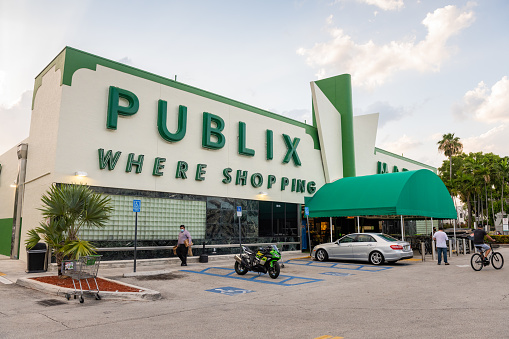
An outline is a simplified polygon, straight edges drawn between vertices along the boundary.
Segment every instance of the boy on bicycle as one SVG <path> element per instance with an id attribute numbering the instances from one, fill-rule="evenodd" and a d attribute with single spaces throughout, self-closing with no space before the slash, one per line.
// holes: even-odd
<path id="1" fill-rule="evenodd" d="M 494 240 L 486 233 L 481 224 L 478 224 L 478 228 L 473 232 L 473 239 L 474 245 L 478 250 L 483 249 L 485 250 L 484 255 L 484 259 L 488 261 L 488 255 L 491 251 L 490 246 L 484 243 L 484 237 L 486 236 L 490 241 L 494 242 Z"/>

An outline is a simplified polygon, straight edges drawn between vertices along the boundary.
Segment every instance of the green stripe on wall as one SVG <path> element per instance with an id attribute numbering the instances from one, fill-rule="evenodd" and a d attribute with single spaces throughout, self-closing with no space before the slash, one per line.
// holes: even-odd
<path id="1" fill-rule="evenodd" d="M 4 219 L 0 219 L 0 254 L 8 256 L 12 255 L 11 254 L 11 239 L 12 235 L 13 219 L 11 218 L 8 218 Z"/>

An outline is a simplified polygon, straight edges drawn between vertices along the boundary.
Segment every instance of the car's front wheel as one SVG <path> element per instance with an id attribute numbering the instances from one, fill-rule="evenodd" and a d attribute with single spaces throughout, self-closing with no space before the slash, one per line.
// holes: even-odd
<path id="1" fill-rule="evenodd" d="M 317 260 L 322 262 L 327 260 L 328 259 L 328 255 L 326 251 L 323 249 L 319 249 L 316 253 L 316 258 Z"/>
<path id="2" fill-rule="evenodd" d="M 383 264 L 384 260 L 383 254 L 377 251 L 373 251 L 375 252 L 371 252 L 369 256 L 369 262 L 374 265 L 379 265 Z"/>

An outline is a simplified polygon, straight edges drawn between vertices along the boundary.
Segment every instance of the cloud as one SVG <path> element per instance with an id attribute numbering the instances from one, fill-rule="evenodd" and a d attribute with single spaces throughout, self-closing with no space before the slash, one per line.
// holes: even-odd
<path id="1" fill-rule="evenodd" d="M 287 111 L 283 111 L 282 114 L 283 115 L 292 119 L 302 122 L 306 121 L 306 123 L 311 125 L 312 123 L 312 115 L 311 110 L 307 109 L 292 109 L 294 110 Z"/>
<path id="2" fill-rule="evenodd" d="M 504 76 L 490 88 L 482 81 L 477 86 L 475 89 L 466 92 L 461 103 L 458 103 L 453 106 L 453 113 L 457 118 L 462 119 L 473 117 L 476 120 L 488 123 L 499 122 L 509 122 L 509 80 L 507 76 Z"/>
<path id="3" fill-rule="evenodd" d="M 404 4 L 403 0 L 357 0 L 358 2 L 376 6 L 383 10 L 387 11 L 388 10 L 399 10 L 403 8 Z"/>
<path id="4" fill-rule="evenodd" d="M 421 146 L 423 143 L 410 137 L 405 134 L 403 134 L 400 138 L 394 141 L 388 141 L 381 143 L 379 147 L 387 151 L 397 154 L 404 154 Z"/>
<path id="5" fill-rule="evenodd" d="M 389 122 L 399 120 L 404 116 L 413 114 L 408 110 L 402 106 L 396 107 L 391 105 L 387 102 L 378 101 L 370 105 L 364 110 L 366 114 L 373 113 L 380 113 L 379 118 L 379 127 L 383 126 Z"/>
<path id="6" fill-rule="evenodd" d="M 377 45 L 371 40 L 363 44 L 357 43 L 340 28 L 332 27 L 328 29 L 332 40 L 322 43 L 317 43 L 309 49 L 299 47 L 297 54 L 304 56 L 308 65 L 317 70 L 317 78 L 321 78 L 340 73 L 351 73 L 353 85 L 370 89 L 381 85 L 397 72 L 408 70 L 415 70 L 421 72 L 439 72 L 442 62 L 450 57 L 454 49 L 447 45 L 447 40 L 472 24 L 475 20 L 473 11 L 463 11 L 455 6 L 450 5 L 445 7 L 437 9 L 432 13 L 428 13 L 422 23 L 427 29 L 427 35 L 423 40 L 416 42 L 414 37 L 390 42 L 384 45 Z M 330 16 L 327 20 L 331 22 Z"/>
<path id="7" fill-rule="evenodd" d="M 509 155 L 509 150 L 507 146 L 509 142 L 509 133 L 507 124 L 502 124 L 497 126 L 478 136 L 468 137 L 470 138 L 460 139 L 463 144 L 463 152 L 467 154 L 471 152 L 481 152 L 488 153 L 492 152 L 501 156 L 505 156 Z"/>
<path id="8" fill-rule="evenodd" d="M 0 154 L 2 154 L 16 145 L 23 140 L 28 137 L 29 133 L 31 113 L 32 90 L 23 93 L 19 101 L 10 107 L 0 106 L 0 121 L 2 122 L 0 125 Z"/>

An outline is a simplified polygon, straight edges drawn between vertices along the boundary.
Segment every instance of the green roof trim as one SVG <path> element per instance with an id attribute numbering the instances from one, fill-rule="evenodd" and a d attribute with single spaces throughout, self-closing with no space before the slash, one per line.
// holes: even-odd
<path id="1" fill-rule="evenodd" d="M 407 158 L 391 152 L 375 147 L 375 154 L 380 153 L 391 156 L 398 159 L 418 165 L 426 168 L 432 171 L 436 174 L 437 172 L 437 168 L 417 161 Z"/>
<path id="2" fill-rule="evenodd" d="M 145 71 L 117 62 L 69 47 L 65 47 L 59 55 L 36 77 L 32 105 L 32 109 L 36 93 L 42 82 L 42 78 L 52 67 L 56 65 L 56 70 L 62 69 L 62 77 L 61 84 L 71 86 L 73 74 L 78 70 L 84 68 L 96 71 L 97 64 L 99 65 L 138 77 L 184 91 L 206 98 L 271 118 L 305 129 L 306 133 L 310 135 L 314 142 L 314 149 L 320 150 L 317 128 L 307 124 L 246 104 L 203 90 Z"/>
<path id="3" fill-rule="evenodd" d="M 310 217 L 334 217 L 357 216 L 402 216 L 418 218 L 431 217 L 438 219 L 456 219 L 457 215 L 452 198 L 441 179 L 432 171 L 425 169 L 421 170 L 343 178 L 322 186 L 311 199 L 306 201 L 306 206 L 309 207 Z"/>

